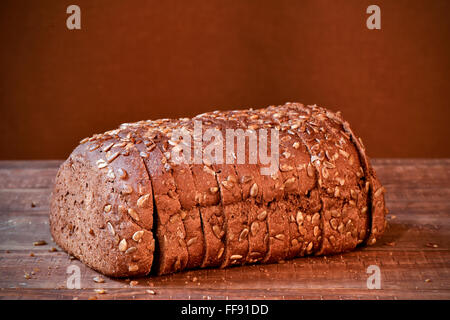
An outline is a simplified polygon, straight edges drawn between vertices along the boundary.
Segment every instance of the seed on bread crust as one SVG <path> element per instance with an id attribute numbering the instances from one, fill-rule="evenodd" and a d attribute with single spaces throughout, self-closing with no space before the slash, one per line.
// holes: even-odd
<path id="1" fill-rule="evenodd" d="M 283 234 L 279 234 L 275 235 L 275 238 L 279 240 L 284 240 L 285 239 L 285 235 Z"/>
<path id="2" fill-rule="evenodd" d="M 137 206 L 140 208 L 144 208 L 148 207 L 149 200 L 150 198 L 150 194 L 145 194 L 138 198 L 137 202 Z"/>
<path id="3" fill-rule="evenodd" d="M 308 163 L 307 168 L 307 174 L 309 177 L 313 177 L 314 175 L 314 169 L 312 165 L 310 164 L 312 163 Z"/>
<path id="4" fill-rule="evenodd" d="M 119 243 L 119 251 L 124 252 L 127 250 L 127 243 L 126 239 L 122 239 Z"/>
<path id="5" fill-rule="evenodd" d="M 128 175 L 126 170 L 122 168 L 120 168 L 117 170 L 119 178 L 123 180 L 127 178 Z"/>
<path id="6" fill-rule="evenodd" d="M 249 231 L 248 228 L 244 228 L 246 229 L 243 229 L 239 236 L 238 241 L 240 242 L 245 239 L 248 235 Z"/>
<path id="7" fill-rule="evenodd" d="M 132 239 L 137 242 L 139 242 L 144 234 L 144 231 L 140 230 L 141 231 L 137 231 L 133 234 Z"/>
<path id="8" fill-rule="evenodd" d="M 251 233 L 253 236 L 257 236 L 256 235 L 259 229 L 259 223 L 256 221 L 254 221 L 251 225 L 250 227 Z"/>
<path id="9" fill-rule="evenodd" d="M 115 231 L 114 228 L 110 222 L 108 222 L 107 225 L 107 227 L 109 231 L 113 236 L 115 235 Z"/>
<path id="10" fill-rule="evenodd" d="M 132 208 L 128 208 L 127 213 L 128 211 L 128 213 L 135 221 L 139 221 L 140 219 L 138 214 L 136 210 Z"/>
<path id="11" fill-rule="evenodd" d="M 97 166 L 99 169 L 107 167 L 108 163 L 104 160 L 103 159 L 99 159 L 99 161 L 98 159 L 96 163 L 97 165 Z"/>
<path id="12" fill-rule="evenodd" d="M 124 193 L 125 195 L 130 194 L 133 192 L 133 188 L 130 185 L 126 184 L 124 185 L 123 186 L 121 191 L 123 195 Z"/>
<path id="13" fill-rule="evenodd" d="M 267 211 L 266 210 L 262 211 L 262 212 L 258 214 L 257 219 L 261 221 L 265 220 L 267 216 Z"/>
<path id="14" fill-rule="evenodd" d="M 128 266 L 128 270 L 131 272 L 139 271 L 138 270 L 139 268 L 137 264 L 131 264 Z"/>
<path id="15" fill-rule="evenodd" d="M 105 213 L 109 213 L 111 211 L 112 207 L 110 204 L 106 204 L 104 207 L 104 211 Z"/>
<path id="16" fill-rule="evenodd" d="M 250 196 L 252 197 L 256 197 L 256 196 L 258 193 L 258 185 L 255 183 L 254 183 L 251 188 L 250 191 Z"/>

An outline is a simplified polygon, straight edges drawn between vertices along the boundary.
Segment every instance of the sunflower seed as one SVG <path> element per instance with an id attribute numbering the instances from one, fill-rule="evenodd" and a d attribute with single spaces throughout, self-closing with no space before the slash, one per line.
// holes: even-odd
<path id="1" fill-rule="evenodd" d="M 255 183 L 254 183 L 251 188 L 250 191 L 250 196 L 252 197 L 256 197 L 256 196 L 258 193 L 258 185 Z"/>
<path id="2" fill-rule="evenodd" d="M 313 234 L 316 238 L 318 236 L 320 232 L 320 228 L 317 226 L 315 226 L 313 230 Z"/>
<path id="3" fill-rule="evenodd" d="M 296 180 L 296 178 L 294 177 L 292 177 L 288 179 L 284 182 L 284 188 L 288 189 L 293 187 Z"/>
<path id="4" fill-rule="evenodd" d="M 139 268 L 137 264 L 130 264 L 128 267 L 129 272 L 133 272 L 138 271 Z"/>
<path id="5" fill-rule="evenodd" d="M 221 239 L 221 230 L 219 226 L 217 225 L 213 225 L 212 228 L 213 232 L 217 238 Z"/>
<path id="6" fill-rule="evenodd" d="M 248 235 L 249 231 L 248 228 L 244 228 L 246 229 L 243 229 L 239 236 L 239 237 L 238 241 L 240 242 L 245 239 Z"/>
<path id="7" fill-rule="evenodd" d="M 123 184 L 122 191 L 121 190 L 122 194 L 131 194 L 133 192 L 133 188 L 130 185 L 126 184 L 124 186 Z"/>
<path id="8" fill-rule="evenodd" d="M 332 228 L 332 229 L 336 230 L 338 226 L 338 222 L 337 220 L 333 218 L 334 219 L 329 220 L 331 221 L 329 222 Z"/>
<path id="9" fill-rule="evenodd" d="M 264 221 L 262 220 L 266 219 L 267 215 L 267 211 L 263 210 L 265 211 L 262 211 L 262 212 L 258 214 L 257 219 L 261 221 Z"/>
<path id="10" fill-rule="evenodd" d="M 194 238 L 189 239 L 186 244 L 187 246 L 191 246 L 197 239 L 197 237 L 192 237 Z"/>
<path id="11" fill-rule="evenodd" d="M 224 251 L 224 247 L 221 247 L 219 250 L 217 258 L 220 259 L 222 256 Z"/>
<path id="12" fill-rule="evenodd" d="M 318 225 L 320 221 L 320 215 L 317 211 L 312 217 L 312 224 L 314 225 Z M 309 215 L 308 217 L 310 217 Z"/>
<path id="13" fill-rule="evenodd" d="M 379 197 L 384 191 L 384 187 L 379 187 L 381 188 L 377 189 L 375 193 L 374 192 L 374 197 Z"/>
<path id="14" fill-rule="evenodd" d="M 251 234 L 254 236 L 256 236 L 259 229 L 259 223 L 256 221 L 255 221 L 251 224 L 250 231 L 251 229 Z"/>
<path id="15" fill-rule="evenodd" d="M 242 255 L 241 255 L 235 254 L 237 255 L 231 255 L 230 259 L 233 260 L 235 260 L 242 259 Z"/>
<path id="16" fill-rule="evenodd" d="M 131 254 L 137 251 L 137 248 L 135 247 L 132 247 L 128 248 L 125 252 L 125 254 Z"/>
<path id="17" fill-rule="evenodd" d="M 313 242 L 309 242 L 309 243 L 306 249 L 307 252 L 310 253 L 313 247 Z"/>
<path id="18" fill-rule="evenodd" d="M 252 177 L 250 176 L 242 176 L 240 179 L 240 183 L 243 184 L 251 181 L 252 179 Z"/>
<path id="19" fill-rule="evenodd" d="M 286 172 L 290 171 L 294 169 L 295 168 L 291 166 L 286 164 L 282 164 L 281 166 L 280 164 L 280 171 L 282 172 Z"/>
<path id="20" fill-rule="evenodd" d="M 274 237 L 279 240 L 284 240 L 285 239 L 285 235 L 283 234 L 278 234 Z"/>
<path id="21" fill-rule="evenodd" d="M 115 179 L 115 175 L 113 170 L 111 167 L 108 171 L 108 173 L 106 175 L 108 179 L 113 180 Z"/>
<path id="22" fill-rule="evenodd" d="M 115 235 L 115 231 L 111 223 L 109 221 L 107 224 L 108 231 L 114 236 Z"/>
<path id="23" fill-rule="evenodd" d="M 213 194 L 217 193 L 219 189 L 217 188 L 219 187 L 213 187 L 209 188 L 210 193 Z"/>
<path id="24" fill-rule="evenodd" d="M 140 230 L 141 231 L 137 231 L 133 234 L 132 239 L 137 242 L 139 242 L 144 234 L 144 231 Z"/>
<path id="25" fill-rule="evenodd" d="M 308 163 L 307 168 L 307 173 L 309 177 L 313 177 L 314 175 L 314 169 L 312 165 L 310 164 L 312 163 Z"/>
<path id="26" fill-rule="evenodd" d="M 303 217 L 303 213 L 301 211 L 297 211 L 296 220 L 296 221 L 298 225 L 302 225 L 303 223 L 304 218 Z"/>
<path id="27" fill-rule="evenodd" d="M 103 278 L 99 276 L 95 276 L 93 279 L 94 282 L 99 283 L 103 283 L 105 282 Z"/>
<path id="28" fill-rule="evenodd" d="M 128 175 L 126 170 L 121 168 L 120 168 L 116 171 L 118 171 L 118 174 L 119 178 L 123 180 L 127 178 Z"/>
<path id="29" fill-rule="evenodd" d="M 96 163 L 98 168 L 104 168 L 108 165 L 106 161 L 102 159 L 98 159 Z"/>
<path id="30" fill-rule="evenodd" d="M 104 147 L 102 149 L 103 152 L 107 152 L 113 147 L 114 143 L 110 143 L 108 144 Z"/>
<path id="31" fill-rule="evenodd" d="M 108 163 L 110 163 L 116 159 L 120 154 L 120 152 L 116 152 L 111 154 L 109 151 L 106 155 L 106 159 Z"/>
<path id="32" fill-rule="evenodd" d="M 145 194 L 138 198 L 137 202 L 137 206 L 140 208 L 142 208 L 147 207 L 149 202 L 150 196 L 150 194 Z"/>
<path id="33" fill-rule="evenodd" d="M 122 239 L 119 243 L 119 251 L 124 252 L 127 250 L 127 243 L 125 239 Z"/>
<path id="34" fill-rule="evenodd" d="M 132 208 L 128 208 L 127 213 L 128 211 L 128 213 L 135 221 L 139 221 L 140 219 L 138 214 L 137 211 Z"/>
<path id="35" fill-rule="evenodd" d="M 296 247 L 299 243 L 297 239 L 292 239 L 291 242 L 291 246 L 295 247 L 295 245 Z"/>
<path id="36" fill-rule="evenodd" d="M 109 213 L 111 211 L 112 207 L 110 204 L 108 204 L 104 206 L 104 211 L 105 213 Z"/>
<path id="37" fill-rule="evenodd" d="M 344 224 L 341 222 L 338 227 L 337 230 L 338 228 L 339 233 L 343 234 L 344 232 Z"/>
<path id="38" fill-rule="evenodd" d="M 297 149 L 301 146 L 300 145 L 299 142 L 295 142 L 293 145 L 294 148 Z"/>

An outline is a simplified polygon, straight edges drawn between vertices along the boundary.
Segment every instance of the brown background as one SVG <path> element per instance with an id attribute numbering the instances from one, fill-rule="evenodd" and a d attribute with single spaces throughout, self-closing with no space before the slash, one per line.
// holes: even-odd
<path id="1" fill-rule="evenodd" d="M 291 101 L 322 105 L 341 111 L 363 138 L 372 157 L 450 157 L 449 138 L 450 46 L 450 1 L 374 1 L 352 0 L 330 1 L 255 1 L 246 0 L 224 1 L 99 1 L 75 0 L 31 1 L 0 1 L 0 159 L 66 158 L 82 137 L 117 127 L 120 123 L 148 119 L 189 116 L 216 109 L 259 107 Z M 71 31 L 66 28 L 66 7 L 71 4 L 80 5 L 82 13 L 82 30 Z M 366 29 L 366 7 L 377 3 L 381 8 L 382 30 Z"/>

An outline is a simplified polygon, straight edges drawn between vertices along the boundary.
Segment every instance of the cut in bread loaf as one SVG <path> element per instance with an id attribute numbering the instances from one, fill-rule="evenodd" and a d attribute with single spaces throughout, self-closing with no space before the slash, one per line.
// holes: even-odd
<path id="1" fill-rule="evenodd" d="M 150 274 L 165 274 L 199 267 L 226 267 L 251 263 L 269 263 L 310 255 L 334 254 L 351 250 L 362 244 L 374 244 L 383 234 L 385 227 L 384 189 L 377 178 L 362 143 L 339 113 L 315 106 L 289 103 L 281 106 L 272 106 L 265 109 L 209 112 L 190 119 L 166 119 L 125 124 L 118 129 L 84 139 L 61 166 L 57 175 L 51 201 L 50 226 L 53 237 L 62 248 L 99 272 L 115 278 Z M 271 156 L 269 163 L 262 161 L 261 146 L 265 142 L 267 148 L 265 156 Z M 249 146 L 256 135 L 257 149 Z M 209 144 L 213 141 L 220 142 L 216 150 Z M 209 158 L 213 149 L 216 158 Z M 174 158 L 178 153 L 184 161 Z"/>

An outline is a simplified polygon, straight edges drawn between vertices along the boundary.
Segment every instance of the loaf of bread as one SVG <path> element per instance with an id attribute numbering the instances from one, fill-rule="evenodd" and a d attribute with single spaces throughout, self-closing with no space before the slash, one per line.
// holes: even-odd
<path id="1" fill-rule="evenodd" d="M 123 277 L 151 274 L 167 274 L 192 268 L 223 267 L 255 263 L 269 263 L 310 255 L 323 255 L 346 252 L 364 244 L 373 244 L 382 236 L 385 226 L 384 189 L 377 178 L 361 141 L 340 114 L 315 106 L 305 106 L 296 102 L 257 110 L 219 111 L 202 114 L 192 118 L 154 120 L 121 125 L 118 129 L 84 139 L 61 166 L 57 175 L 51 201 L 50 225 L 53 238 L 62 248 L 92 268 L 108 276 Z M 258 150 L 252 147 L 250 133 L 260 132 Z M 189 144 L 176 138 L 180 131 L 191 137 Z M 261 145 L 267 146 L 266 155 L 272 155 L 270 164 L 261 154 Z M 229 132 L 244 134 L 243 141 L 236 135 L 229 139 Z M 181 154 L 184 161 L 173 158 L 182 148 Z M 214 139 L 207 137 L 207 132 L 215 132 Z M 206 154 L 214 154 L 214 162 Z M 211 145 L 217 146 L 211 153 Z M 200 132 L 196 126 L 201 123 Z"/>

